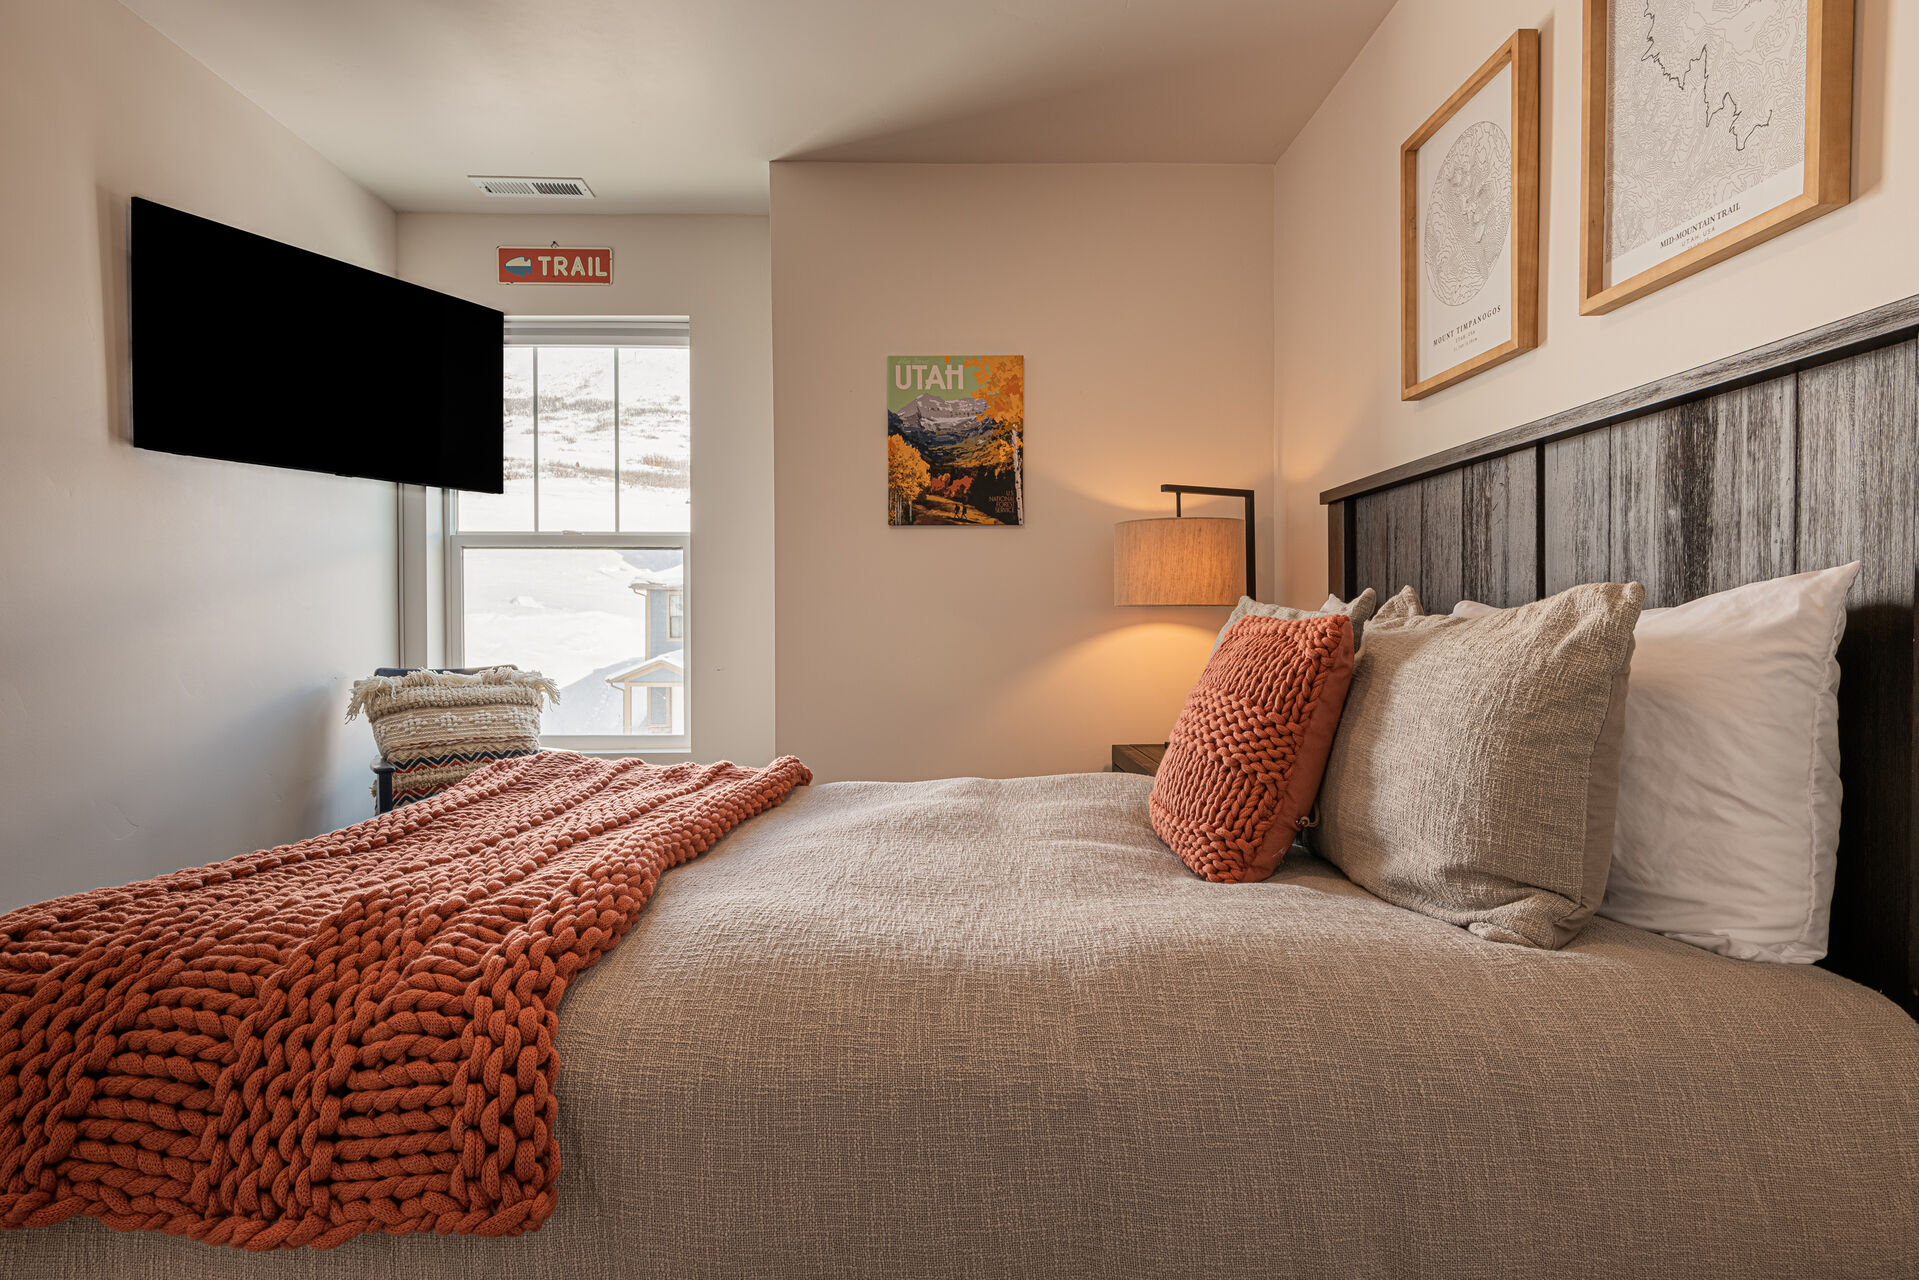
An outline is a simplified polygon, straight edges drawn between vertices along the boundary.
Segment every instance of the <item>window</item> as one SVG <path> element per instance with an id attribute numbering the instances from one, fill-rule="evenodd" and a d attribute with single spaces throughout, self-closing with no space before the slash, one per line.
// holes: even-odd
<path id="1" fill-rule="evenodd" d="M 449 666 L 511 665 L 543 671 L 561 687 L 561 699 L 542 718 L 543 740 L 576 749 L 686 750 L 690 746 L 686 611 L 690 522 L 690 375 L 687 321 L 682 319 L 508 318 L 503 403 L 506 428 L 506 493 L 447 495 L 447 647 Z"/>

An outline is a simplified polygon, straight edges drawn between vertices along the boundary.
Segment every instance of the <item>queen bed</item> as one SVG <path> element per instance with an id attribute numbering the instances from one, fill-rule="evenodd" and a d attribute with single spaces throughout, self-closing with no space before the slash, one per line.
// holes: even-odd
<path id="1" fill-rule="evenodd" d="M 512 1239 L 366 1235 L 335 1249 L 258 1254 L 106 1228 L 89 1218 L 0 1236 L 0 1274 L 198 1280 L 220 1277 L 1081 1276 L 1913 1274 L 1919 1266 L 1919 1027 L 1881 997 L 1816 967 L 1745 964 L 1601 919 L 1560 952 L 1504 946 L 1372 898 L 1321 860 L 1295 855 L 1265 883 L 1225 886 L 1198 881 L 1168 854 L 1146 819 L 1147 778 L 1119 775 L 814 786 L 740 828 L 699 861 L 669 875 L 637 926 L 567 997 L 560 1024 L 562 1203 L 543 1229 Z"/>
<path id="2" fill-rule="evenodd" d="M 1816 562 L 1864 561 L 1841 657 L 1846 793 L 1830 957 L 1823 966 L 1740 961 L 1600 917 L 1559 950 L 1503 944 L 1385 901 L 1299 847 L 1260 883 L 1209 884 L 1171 855 L 1148 818 L 1149 779 L 1123 774 L 802 786 L 659 883 L 623 939 L 571 981 L 557 1020 L 558 1206 L 538 1230 L 506 1238 L 367 1232 L 328 1248 L 249 1253 L 76 1217 L 0 1234 L 0 1275 L 67 1278 L 801 1276 L 1919 1275 L 1919 1025 L 1895 1001 L 1913 1001 L 1913 501 L 1919 490 L 1919 298 L 1329 493 L 1334 588 L 1415 586 L 1436 609 L 1464 596 L 1511 605 L 1582 580 L 1635 577 L 1668 604 Z M 446 822 L 482 819 L 535 764 L 496 764 L 453 789 Z M 505 844 L 583 810 L 547 791 Z M 402 830 L 392 815 L 339 834 L 365 855 Z"/>

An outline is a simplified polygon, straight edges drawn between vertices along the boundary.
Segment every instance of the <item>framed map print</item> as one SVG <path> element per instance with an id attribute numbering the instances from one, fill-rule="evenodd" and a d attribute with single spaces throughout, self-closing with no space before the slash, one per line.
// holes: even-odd
<path id="1" fill-rule="evenodd" d="M 1850 195 L 1853 0 L 1585 0 L 1580 312 L 1600 315 L 1846 203 Z"/>
<path id="2" fill-rule="evenodd" d="M 1539 149 L 1538 32 L 1529 29 L 1517 31 L 1401 148 L 1402 400 L 1419 399 L 1538 345 Z"/>

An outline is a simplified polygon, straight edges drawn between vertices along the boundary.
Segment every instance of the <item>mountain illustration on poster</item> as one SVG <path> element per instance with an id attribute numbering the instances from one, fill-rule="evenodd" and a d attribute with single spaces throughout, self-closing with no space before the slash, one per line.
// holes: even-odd
<path id="1" fill-rule="evenodd" d="M 888 524 L 896 526 L 1014 526 L 1023 524 L 1024 366 L 1023 356 L 981 355 L 977 356 L 893 356 L 887 362 Z"/>

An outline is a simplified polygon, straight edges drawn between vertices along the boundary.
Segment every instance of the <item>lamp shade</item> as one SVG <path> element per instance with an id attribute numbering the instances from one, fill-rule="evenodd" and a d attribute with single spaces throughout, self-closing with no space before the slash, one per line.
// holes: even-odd
<path id="1" fill-rule="evenodd" d="M 1114 604 L 1119 605 L 1232 605 L 1238 601 L 1246 583 L 1245 523 L 1238 519 L 1191 517 L 1140 519 L 1115 525 L 1114 562 Z"/>

